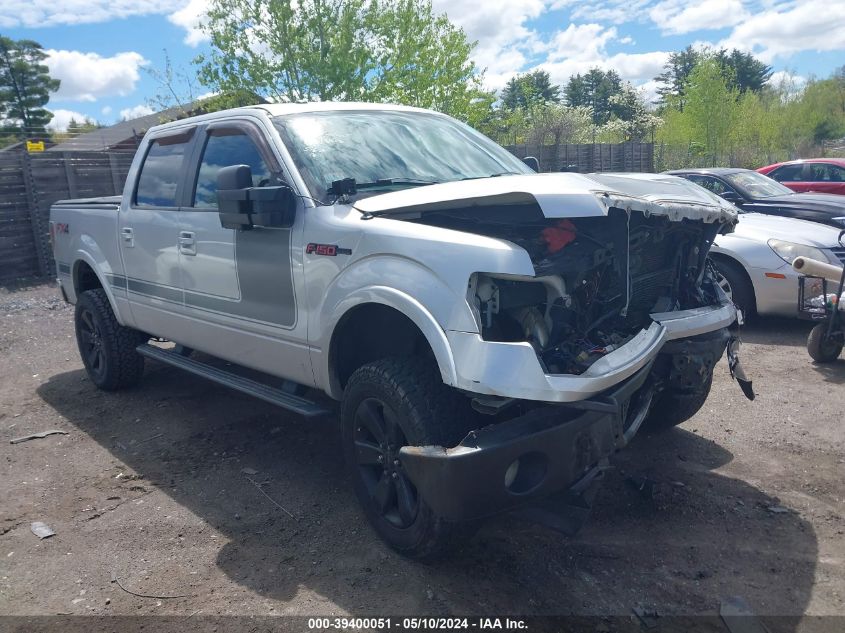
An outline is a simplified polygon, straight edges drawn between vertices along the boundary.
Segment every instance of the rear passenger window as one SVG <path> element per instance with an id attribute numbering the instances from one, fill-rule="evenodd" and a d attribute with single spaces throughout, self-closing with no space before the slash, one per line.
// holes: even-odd
<path id="1" fill-rule="evenodd" d="M 787 165 L 777 169 L 769 175 L 774 179 L 780 182 L 799 182 L 803 180 L 804 164 L 796 164 L 794 165 Z"/>
<path id="2" fill-rule="evenodd" d="M 188 143 L 182 135 L 177 143 L 170 139 L 157 139 L 152 142 L 140 172 L 136 193 L 136 206 L 164 207 L 177 207 L 177 186 L 182 174 L 182 167 Z"/>
<path id="3" fill-rule="evenodd" d="M 264 186 L 271 184 L 272 176 L 267 164 L 263 158 L 254 142 L 245 134 L 238 134 L 215 135 L 209 136 L 201 160 L 194 198 L 193 206 L 200 208 L 217 208 L 217 174 L 222 167 L 244 164 L 251 168 L 253 186 Z"/>

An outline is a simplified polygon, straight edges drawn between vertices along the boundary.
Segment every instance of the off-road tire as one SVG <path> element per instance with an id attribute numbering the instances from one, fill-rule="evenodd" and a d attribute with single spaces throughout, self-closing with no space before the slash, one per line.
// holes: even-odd
<path id="1" fill-rule="evenodd" d="M 144 367 L 144 359 L 135 349 L 146 338 L 141 332 L 121 325 L 116 320 L 104 289 L 93 289 L 81 293 L 78 298 L 75 310 L 75 331 L 80 354 L 89 377 L 98 388 L 109 391 L 125 388 L 136 384 L 142 376 Z M 96 354 L 91 342 L 93 333 L 97 347 Z"/>
<path id="2" fill-rule="evenodd" d="M 742 312 L 746 323 L 753 321 L 757 314 L 756 299 L 753 286 L 742 266 L 732 260 L 721 258 L 717 258 L 712 261 L 717 270 L 724 278 L 730 286 L 732 295 L 732 301 Z"/>
<path id="3" fill-rule="evenodd" d="M 650 432 L 659 432 L 667 430 L 684 422 L 689 419 L 699 411 L 707 399 L 711 389 L 713 376 L 711 370 L 706 381 L 699 388 L 689 391 L 682 391 L 671 389 L 666 389 L 657 395 L 648 414 L 642 425 L 643 430 Z"/>
<path id="4" fill-rule="evenodd" d="M 828 323 L 820 323 L 813 327 L 808 337 L 807 348 L 809 354 L 814 361 L 820 363 L 826 363 L 835 361 L 841 353 L 843 348 L 843 342 L 826 337 Z"/>
<path id="5" fill-rule="evenodd" d="M 383 405 L 380 410 L 385 421 L 389 418 L 399 427 L 405 440 L 404 445 L 435 445 L 454 446 L 468 433 L 469 403 L 466 398 L 443 383 L 433 361 L 417 357 L 383 358 L 362 366 L 353 373 L 346 386 L 341 407 L 342 436 L 347 467 L 357 496 L 368 520 L 379 536 L 396 551 L 410 558 L 424 560 L 436 558 L 452 550 L 474 534 L 478 526 L 477 522 L 453 523 L 438 517 L 405 477 L 416 496 L 416 512 L 406 525 L 397 525 L 383 514 L 372 491 L 374 479 L 378 479 L 377 488 L 389 474 L 386 469 L 381 473 L 382 465 L 365 465 L 359 462 L 359 450 L 356 445 L 367 432 L 368 424 L 362 424 L 362 412 L 367 405 L 374 406 Z M 394 472 L 399 478 L 403 476 L 401 465 L 397 465 Z M 395 488 L 392 499 L 398 499 L 399 488 Z"/>

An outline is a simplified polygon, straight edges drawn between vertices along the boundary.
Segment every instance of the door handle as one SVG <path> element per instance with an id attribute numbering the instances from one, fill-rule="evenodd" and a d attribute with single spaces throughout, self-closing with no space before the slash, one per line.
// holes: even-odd
<path id="1" fill-rule="evenodd" d="M 188 231 L 181 231 L 179 235 L 179 253 L 186 255 L 197 255 L 195 236 L 194 232 Z"/>
<path id="2" fill-rule="evenodd" d="M 121 230 L 121 234 L 125 247 L 134 247 L 134 230 L 129 227 L 123 227 Z"/>

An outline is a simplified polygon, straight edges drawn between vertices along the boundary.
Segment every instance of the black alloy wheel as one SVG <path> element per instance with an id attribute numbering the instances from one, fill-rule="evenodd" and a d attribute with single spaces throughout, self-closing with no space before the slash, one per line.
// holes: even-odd
<path id="1" fill-rule="evenodd" d="M 360 403 L 354 415 L 354 437 L 356 461 L 361 476 L 375 508 L 379 515 L 397 528 L 404 529 L 413 524 L 419 510 L 418 498 L 416 489 L 403 470 L 398 451 L 409 443 L 398 422 L 396 413 L 382 401 L 371 396 Z"/>

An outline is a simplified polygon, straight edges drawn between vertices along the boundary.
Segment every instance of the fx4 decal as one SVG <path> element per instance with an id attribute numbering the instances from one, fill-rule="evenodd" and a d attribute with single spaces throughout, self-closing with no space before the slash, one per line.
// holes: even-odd
<path id="1" fill-rule="evenodd" d="M 351 255 L 352 249 L 342 248 L 336 245 L 325 244 L 309 243 L 306 247 L 306 254 L 314 254 L 324 256 Z"/>

